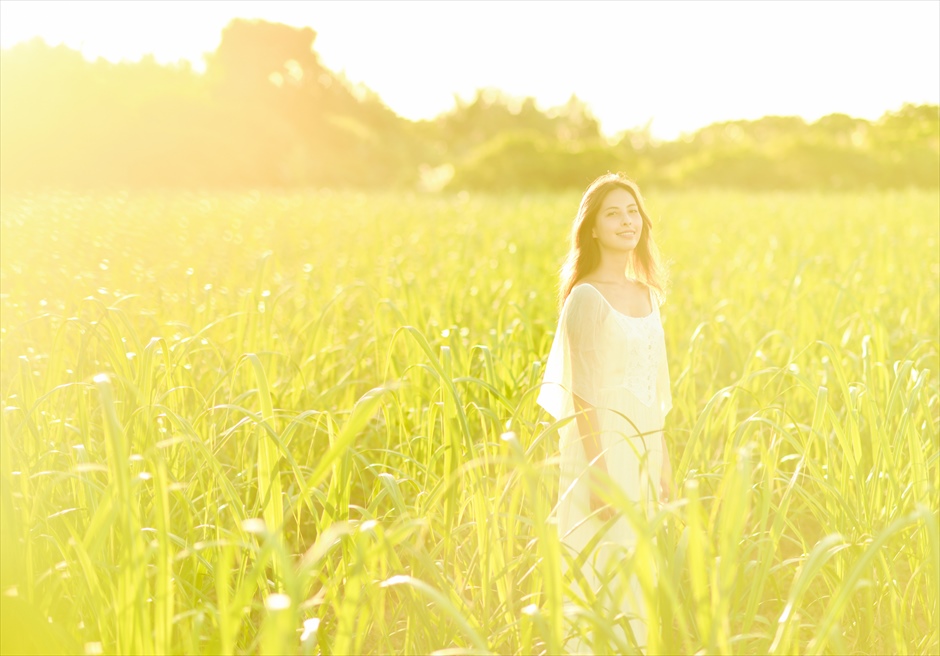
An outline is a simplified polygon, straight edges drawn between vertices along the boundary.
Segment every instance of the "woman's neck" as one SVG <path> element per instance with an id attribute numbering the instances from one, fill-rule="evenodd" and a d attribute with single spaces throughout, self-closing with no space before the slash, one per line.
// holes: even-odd
<path id="1" fill-rule="evenodd" d="M 620 283 L 626 280 L 626 271 L 632 255 L 632 251 L 621 252 L 601 251 L 600 262 L 591 274 L 595 278 L 599 281 Z"/>

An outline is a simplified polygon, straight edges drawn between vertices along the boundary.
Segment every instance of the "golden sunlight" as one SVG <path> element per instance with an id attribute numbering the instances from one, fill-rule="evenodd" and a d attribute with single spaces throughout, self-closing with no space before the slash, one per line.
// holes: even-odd
<path id="1" fill-rule="evenodd" d="M 940 3 L 641 2 L 0 2 L 0 654 L 145 655 L 506 654 L 939 654 L 940 646 Z"/>
<path id="2" fill-rule="evenodd" d="M 223 27 L 235 16 L 313 27 L 318 32 L 315 47 L 326 66 L 372 88 L 399 115 L 413 120 L 432 118 L 453 106 L 454 94 L 469 99 L 478 88 L 495 87 L 517 97 L 533 96 L 542 108 L 563 104 L 573 93 L 588 103 L 607 135 L 649 124 L 654 137 L 670 139 L 717 121 L 775 115 L 799 115 L 810 121 L 835 111 L 870 120 L 903 103 L 940 103 L 939 4 L 918 2 L 806 3 L 673 2 L 669 3 L 545 3 L 534 13 L 529 3 L 321 2 L 147 2 L 3 1 L 0 46 L 6 48 L 35 36 L 113 61 L 152 55 L 162 64 L 187 59 L 196 70 L 204 70 L 203 55 L 217 48 Z M 615 82 L 622 73 L 627 87 Z"/>

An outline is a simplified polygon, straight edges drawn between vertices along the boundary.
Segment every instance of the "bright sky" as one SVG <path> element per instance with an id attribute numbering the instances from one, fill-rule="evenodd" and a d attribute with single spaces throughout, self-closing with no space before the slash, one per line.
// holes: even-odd
<path id="1" fill-rule="evenodd" d="M 573 92 L 589 104 L 607 135 L 650 122 L 653 135 L 667 140 L 716 121 L 797 114 L 811 121 L 834 111 L 872 120 L 906 102 L 940 102 L 940 1 L 844 2 L 527 2 L 340 2 L 210 1 L 66 2 L 1 0 L 0 5 L 0 48 L 40 35 L 50 44 L 65 43 L 91 57 L 138 59 L 149 51 L 162 63 L 187 59 L 202 70 L 202 54 L 216 48 L 223 28 L 233 17 L 258 18 L 316 29 L 315 49 L 325 65 L 371 87 L 396 113 L 411 119 L 430 118 L 453 107 L 455 94 L 470 99 L 477 88 L 495 87 L 515 96 L 533 96 L 542 109 L 563 103 Z"/>

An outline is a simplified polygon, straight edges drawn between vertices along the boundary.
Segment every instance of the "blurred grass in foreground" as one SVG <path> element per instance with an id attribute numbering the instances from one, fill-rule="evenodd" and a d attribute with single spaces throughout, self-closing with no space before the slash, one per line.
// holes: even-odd
<path id="1" fill-rule="evenodd" d="M 144 653 L 558 653 L 572 626 L 561 611 L 560 549 L 549 516 L 557 487 L 554 433 L 534 401 L 555 323 L 554 286 L 577 196 L 427 197 L 399 194 L 151 194 L 4 196 L 0 216 L 0 392 L 3 400 L 0 479 L 3 652 Z M 716 193 L 652 195 L 649 201 L 664 252 L 675 260 L 673 292 L 663 310 L 675 401 L 666 432 L 682 497 L 640 528 L 646 537 L 624 565 L 645 571 L 658 560 L 660 585 L 646 592 L 668 629 L 652 638 L 650 653 L 936 653 L 938 649 L 940 423 L 940 200 L 935 193 L 752 194 Z M 627 619 L 604 617 L 590 600 L 576 615 L 602 632 Z"/>

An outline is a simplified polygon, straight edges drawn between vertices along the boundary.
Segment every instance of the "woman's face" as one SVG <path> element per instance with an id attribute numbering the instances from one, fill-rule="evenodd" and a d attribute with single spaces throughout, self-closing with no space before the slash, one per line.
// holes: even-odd
<path id="1" fill-rule="evenodd" d="M 601 203 L 592 232 L 592 237 L 596 238 L 601 249 L 607 249 L 617 251 L 631 251 L 635 249 L 639 242 L 642 235 L 643 221 L 636 201 L 630 192 L 620 187 L 617 187 L 607 193 Z"/>

